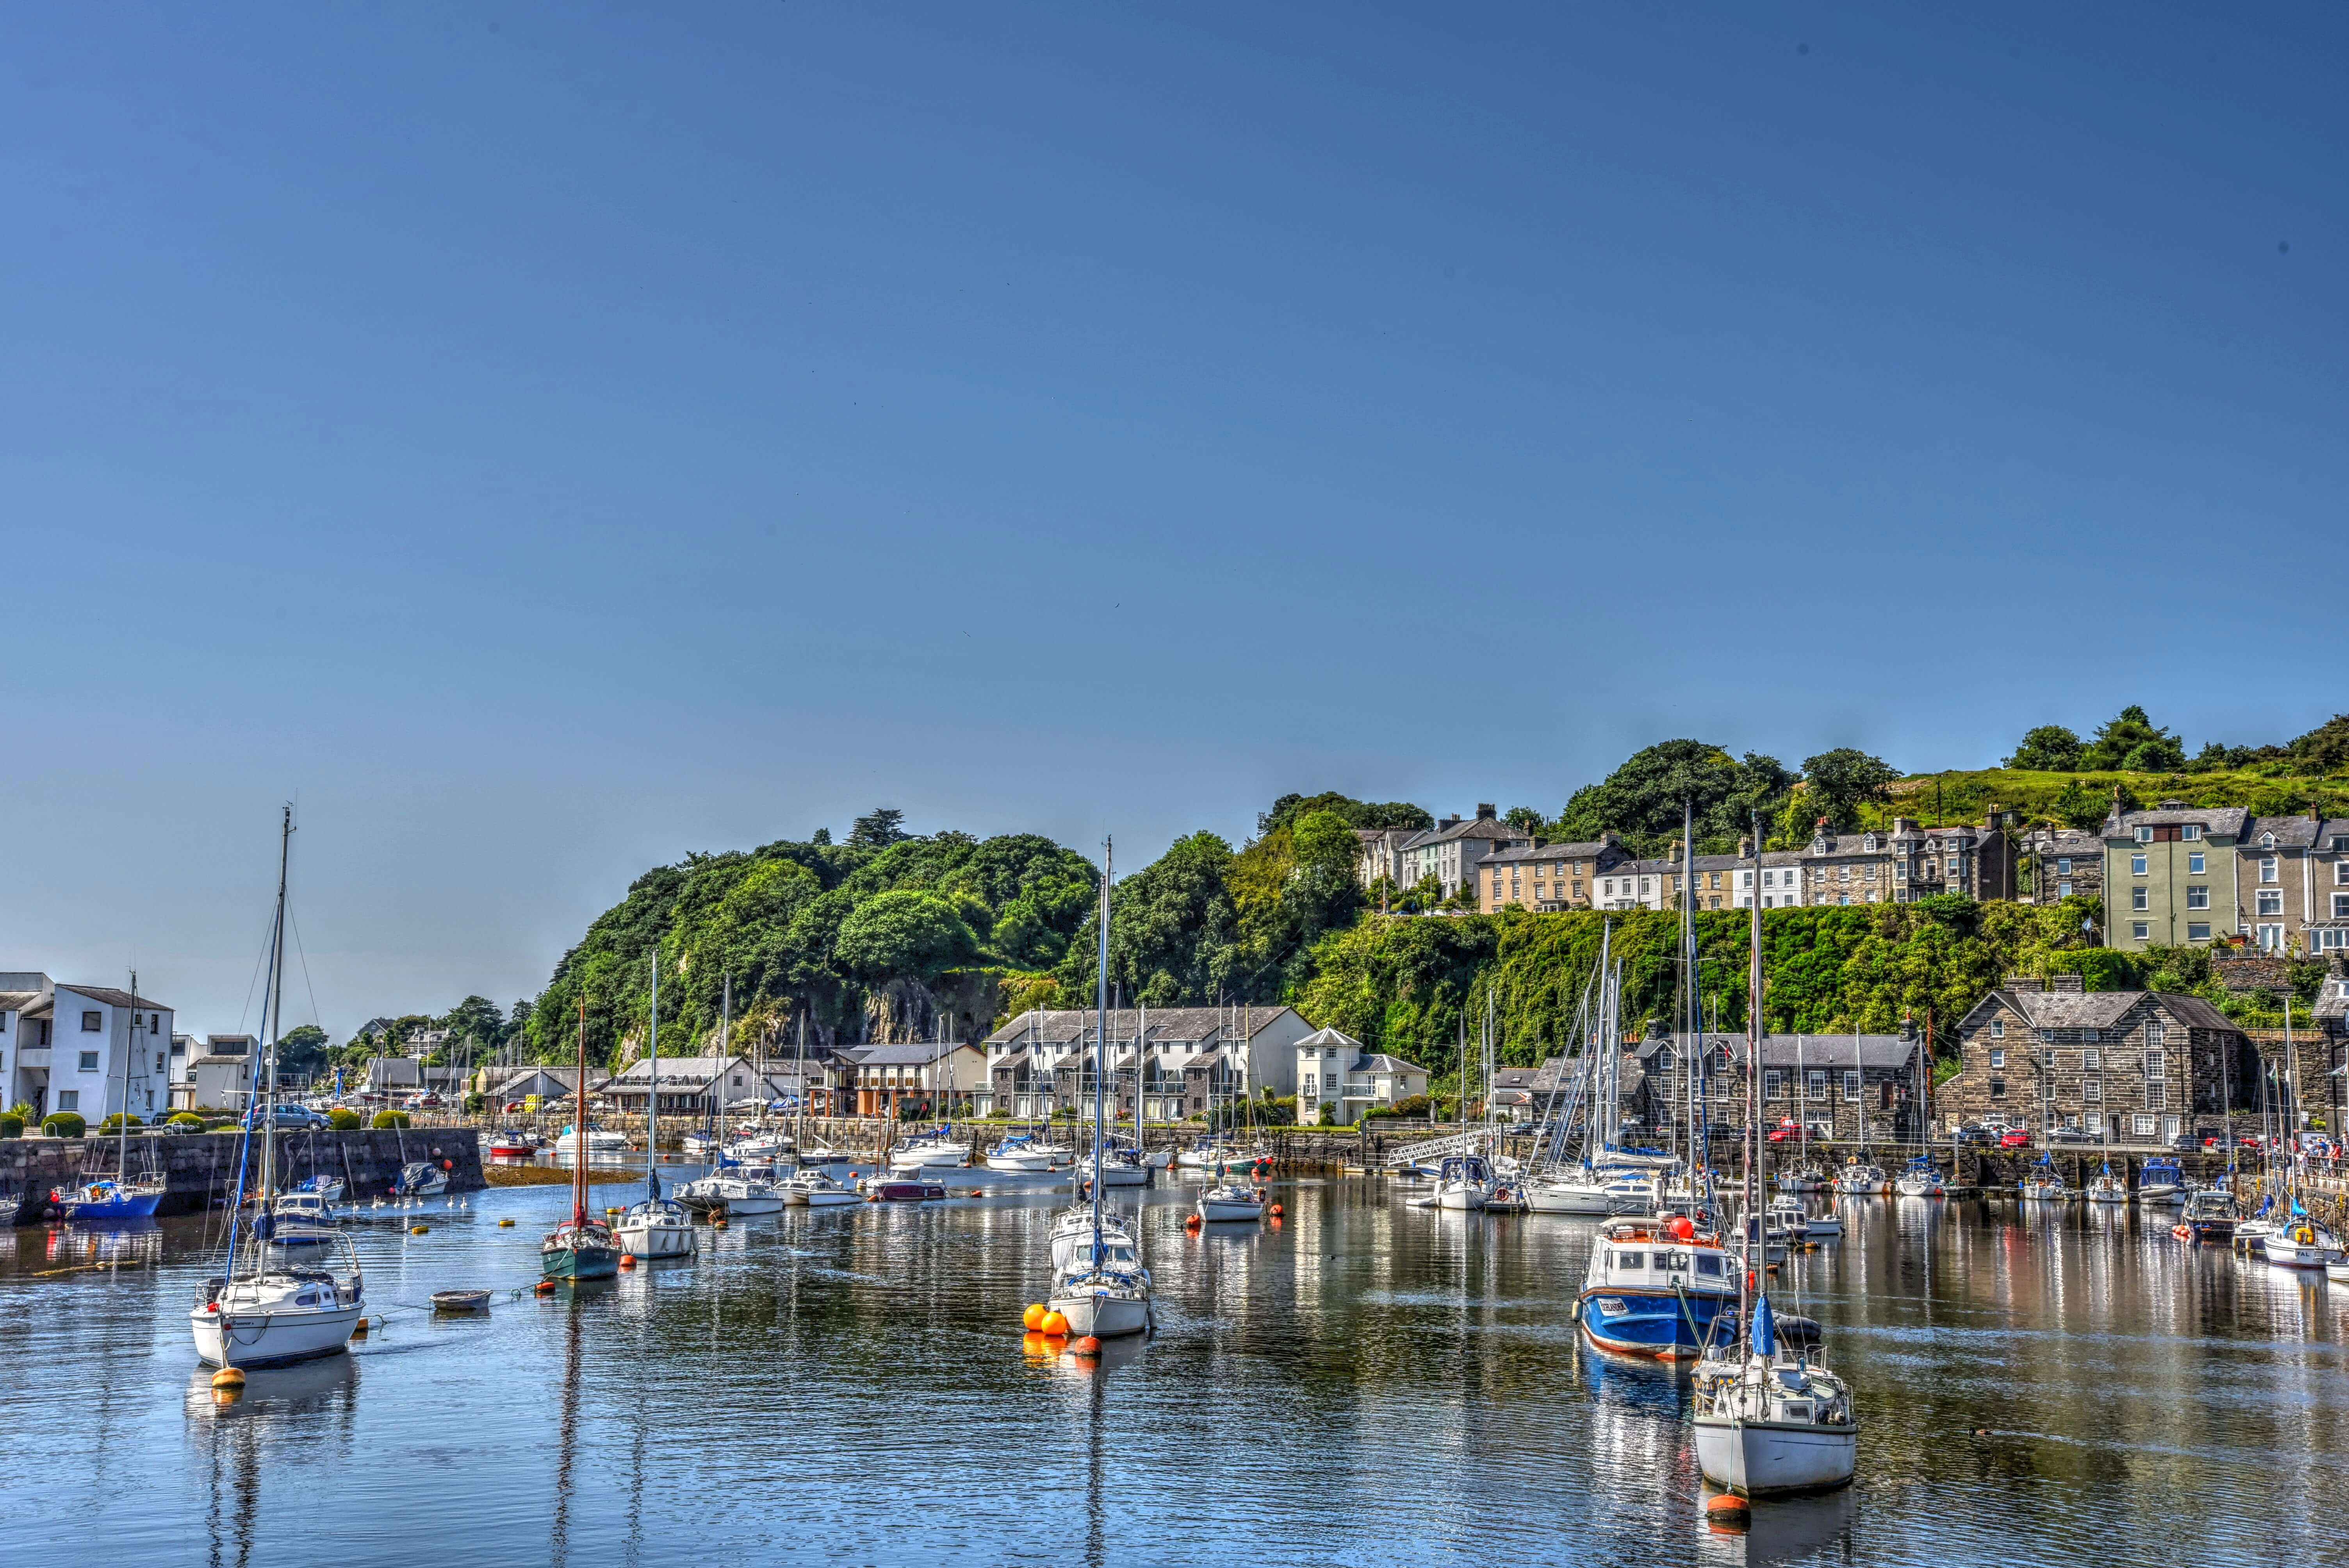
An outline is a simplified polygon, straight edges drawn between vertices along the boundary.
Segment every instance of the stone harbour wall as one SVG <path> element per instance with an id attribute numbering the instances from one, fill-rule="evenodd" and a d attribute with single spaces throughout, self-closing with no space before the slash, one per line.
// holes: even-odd
<path id="1" fill-rule="evenodd" d="M 347 1199 L 378 1196 L 389 1189 L 404 1163 L 422 1160 L 447 1164 L 450 1191 L 479 1191 L 484 1186 L 478 1140 L 470 1130 L 443 1128 L 275 1132 L 277 1169 L 282 1187 L 296 1184 L 317 1173 L 344 1179 Z M 147 1134 L 129 1140 L 129 1170 L 134 1176 L 160 1172 L 168 1190 L 160 1214 L 187 1213 L 230 1202 L 236 1190 L 243 1138 L 237 1132 L 189 1135 Z M 21 1226 L 50 1218 L 49 1191 L 119 1172 L 120 1142 L 94 1135 L 78 1140 L 38 1138 L 0 1140 L 0 1191 L 22 1197 L 16 1222 Z M 257 1176 L 261 1150 L 257 1139 L 252 1149 L 252 1176 Z"/>

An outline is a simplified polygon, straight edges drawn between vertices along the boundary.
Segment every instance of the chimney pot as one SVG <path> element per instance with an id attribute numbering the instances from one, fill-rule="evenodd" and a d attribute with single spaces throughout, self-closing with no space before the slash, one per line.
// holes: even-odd
<path id="1" fill-rule="evenodd" d="M 2009 975 L 2004 978 L 2003 988 L 2019 993 L 2033 993 L 2044 991 L 2045 987 L 2042 980 L 2037 976 L 2023 975 Z"/>
<path id="2" fill-rule="evenodd" d="M 1479 820 L 1494 820 L 1497 816 L 1496 806 L 1492 803 L 1478 803 L 1476 807 L 1476 816 Z"/>
<path id="3" fill-rule="evenodd" d="M 2081 974 L 2058 974 L 2053 977 L 2053 990 L 2060 994 L 2085 994 L 2085 978 Z"/>

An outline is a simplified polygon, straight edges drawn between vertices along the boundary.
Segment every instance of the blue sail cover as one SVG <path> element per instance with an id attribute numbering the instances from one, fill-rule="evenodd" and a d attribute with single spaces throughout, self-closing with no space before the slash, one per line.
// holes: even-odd
<path id="1" fill-rule="evenodd" d="M 1765 1357 L 1775 1356 L 1775 1325 L 1767 1295 L 1764 1294 L 1757 1298 L 1753 1319 L 1752 1342 L 1756 1353 Z"/>

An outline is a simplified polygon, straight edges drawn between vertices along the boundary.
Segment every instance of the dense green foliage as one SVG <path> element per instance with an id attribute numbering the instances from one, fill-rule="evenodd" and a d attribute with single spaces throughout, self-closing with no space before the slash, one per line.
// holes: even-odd
<path id="1" fill-rule="evenodd" d="M 179 1125 L 201 1128 L 204 1123 L 204 1119 L 192 1111 L 181 1110 L 173 1113 L 165 1119 L 166 1125 Z M 352 1116 L 353 1126 L 357 1124 L 357 1119 L 355 1113 L 347 1113 Z"/>
<path id="2" fill-rule="evenodd" d="M 390 1109 L 383 1109 L 376 1112 L 371 1120 L 370 1126 L 376 1130 L 405 1129 L 410 1126 L 410 1119 L 408 1113 Z"/>
<path id="3" fill-rule="evenodd" d="M 1619 834 L 1626 846 L 1643 855 L 1661 854 L 1683 830 L 1683 801 L 1693 801 L 1699 846 L 1709 851 L 1733 848 L 1758 810 L 1766 823 L 1780 816 L 1795 779 L 1776 759 L 1749 752 L 1741 762 L 1719 746 L 1692 738 L 1662 742 L 1635 754 L 1602 781 L 1576 789 L 1546 838 L 1588 842 L 1609 830 Z"/>
<path id="4" fill-rule="evenodd" d="M 2339 715 L 2286 744 L 2230 745 L 2210 739 L 2189 758 L 2180 738 L 2153 722 L 2145 707 L 2132 704 L 2099 728 L 2088 742 L 2063 726 L 2039 726 L 2027 730 L 2018 749 L 2002 762 L 2003 769 L 2026 772 L 2176 774 L 2255 770 L 2270 777 L 2298 776 L 2314 779 L 2349 771 L 2349 715 Z"/>
<path id="5" fill-rule="evenodd" d="M 1059 961 L 1093 903 L 1098 872 L 1084 858 L 1038 835 L 1010 835 L 982 841 L 957 832 L 908 837 L 886 810 L 860 820 L 847 844 L 779 842 L 753 851 L 698 856 L 646 872 L 563 959 L 531 1014 L 532 1042 L 541 1060 L 571 1056 L 584 997 L 590 1057 L 606 1063 L 648 1034 L 652 954 L 657 950 L 663 965 L 660 1001 L 665 1051 L 673 1027 L 682 1051 L 715 1031 L 729 975 L 737 1026 L 779 1041 L 790 1021 L 802 1016 L 828 1028 L 852 1027 L 872 989 L 899 978 L 931 983 L 959 970 L 1040 970 Z"/>
<path id="6" fill-rule="evenodd" d="M 41 1125 L 45 1134 L 52 1138 L 78 1139 L 85 1135 L 87 1125 L 85 1119 L 78 1113 L 67 1111 L 55 1111 L 43 1118 Z"/>
<path id="7" fill-rule="evenodd" d="M 26 1124 L 26 1119 L 13 1112 L 0 1113 L 0 1140 L 21 1139 Z"/>
<path id="8" fill-rule="evenodd" d="M 1435 820 L 1425 809 L 1407 802 L 1362 802 L 1331 791 L 1308 797 L 1295 793 L 1280 796 L 1268 810 L 1258 815 L 1257 832 L 1259 839 L 1294 823 L 1299 818 L 1318 812 L 1332 812 L 1344 820 L 1349 828 L 1368 830 L 1398 829 L 1430 830 Z"/>
<path id="9" fill-rule="evenodd" d="M 145 1125 L 142 1119 L 137 1115 L 116 1112 L 108 1115 L 100 1124 L 100 1132 L 109 1134 L 122 1130 L 126 1127 L 137 1129 Z"/>
<path id="10" fill-rule="evenodd" d="M 356 1130 L 361 1126 L 363 1119 L 357 1111 L 345 1107 L 336 1107 L 326 1113 L 329 1127 L 335 1130 L 345 1131 Z"/>

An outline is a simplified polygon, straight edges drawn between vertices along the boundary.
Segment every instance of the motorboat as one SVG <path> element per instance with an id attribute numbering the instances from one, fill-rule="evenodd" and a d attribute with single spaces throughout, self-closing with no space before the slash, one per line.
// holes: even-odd
<path id="1" fill-rule="evenodd" d="M 1808 1240 L 1839 1240 L 1845 1233 L 1845 1227 L 1840 1215 L 1831 1204 L 1820 1212 L 1804 1213 L 1803 1223 Z M 1790 1200 L 1800 1208 L 1801 1202 L 1798 1198 Z"/>
<path id="2" fill-rule="evenodd" d="M 2137 1197 L 2140 1204 L 2168 1204 L 2184 1202 L 2187 1190 L 2179 1161 L 2174 1158 L 2158 1158 L 2146 1161 L 2139 1171 Z"/>
<path id="3" fill-rule="evenodd" d="M 2230 1239 L 2235 1246 L 2250 1253 L 2263 1255 L 2268 1240 L 2282 1227 L 2277 1223 L 2261 1216 L 2239 1220 L 2232 1229 Z"/>
<path id="4" fill-rule="evenodd" d="M 722 1149 L 725 1141 L 720 1135 L 709 1131 L 697 1130 L 684 1135 L 680 1140 L 679 1148 L 681 1155 L 691 1160 L 707 1160 Z"/>
<path id="5" fill-rule="evenodd" d="M 1751 1331 L 1731 1354 L 1702 1361 L 1692 1374 L 1695 1439 L 1700 1469 L 1708 1480 L 1743 1497 L 1767 1497 L 1827 1490 L 1849 1484 L 1856 1469 L 1858 1425 L 1848 1387 L 1806 1350 L 1785 1341 L 1775 1329 L 1768 1296 L 1763 1294 L 1754 1303 Z"/>
<path id="6" fill-rule="evenodd" d="M 1153 1171 L 1142 1158 L 1140 1150 L 1130 1146 L 1112 1144 L 1100 1149 L 1093 1171 L 1081 1179 L 1080 1186 L 1089 1186 L 1094 1174 L 1098 1174 L 1101 1186 L 1105 1189 L 1141 1187 L 1149 1183 Z"/>
<path id="7" fill-rule="evenodd" d="M 855 1203 L 861 1201 L 860 1195 L 821 1169 L 803 1165 L 796 1173 L 777 1184 L 786 1206 L 819 1208 Z"/>
<path id="8" fill-rule="evenodd" d="M 1834 1191 L 1842 1195 L 1875 1195 L 1884 1193 L 1890 1185 L 1887 1174 L 1880 1166 L 1859 1162 L 1856 1157 L 1835 1178 Z"/>
<path id="9" fill-rule="evenodd" d="M 1496 1184 L 1486 1160 L 1477 1155 L 1450 1155 L 1443 1159 L 1433 1191 L 1411 1200 L 1412 1206 L 1454 1212 L 1471 1212 L 1484 1209 Z"/>
<path id="10" fill-rule="evenodd" d="M 616 1131 L 596 1129 L 590 1126 L 584 1135 L 585 1147 L 590 1159 L 599 1154 L 615 1154 L 628 1151 L 632 1146 L 624 1135 Z M 584 1139 L 576 1125 L 565 1127 L 551 1146 L 559 1153 L 576 1157 Z"/>
<path id="11" fill-rule="evenodd" d="M 1749 1215 L 1743 1220 L 1727 1248 L 1744 1267 L 1751 1268 L 1757 1238 L 1764 1265 L 1771 1268 L 1784 1263 L 1788 1254 L 1791 1238 L 1785 1224 L 1765 1209 L 1758 1218 Z"/>
<path id="12" fill-rule="evenodd" d="M 532 1135 L 518 1130 L 507 1129 L 490 1135 L 484 1140 L 487 1154 L 492 1159 L 518 1160 L 533 1158 L 538 1150 L 537 1141 Z"/>
<path id="13" fill-rule="evenodd" d="M 1262 1190 L 1242 1183 L 1224 1181 L 1203 1190 L 1196 1202 L 1196 1212 L 1203 1222 L 1256 1222 L 1266 1213 L 1267 1201 Z"/>
<path id="14" fill-rule="evenodd" d="M 1919 1156 L 1911 1159 L 1907 1167 L 1895 1182 L 1895 1191 L 1899 1195 L 1908 1197 L 1940 1198 L 1947 1195 L 1944 1177 L 1928 1156 Z"/>
<path id="15" fill-rule="evenodd" d="M 2237 1233 L 2238 1210 L 2231 1193 L 2220 1187 L 2193 1191 L 2185 1197 L 2183 1213 L 2172 1232 L 2180 1239 L 2197 1243 L 2230 1241 Z"/>
<path id="16" fill-rule="evenodd" d="M 750 1130 L 740 1134 L 719 1150 L 722 1159 L 743 1164 L 770 1164 L 793 1158 L 798 1154 L 790 1134 L 780 1130 Z"/>
<path id="17" fill-rule="evenodd" d="M 1781 1171 L 1774 1182 L 1779 1191 L 1786 1193 L 1809 1193 L 1832 1191 L 1835 1184 L 1824 1172 L 1813 1168 Z"/>
<path id="18" fill-rule="evenodd" d="M 777 1182 L 740 1171 L 718 1171 L 680 1185 L 676 1191 L 677 1201 L 687 1209 L 703 1212 L 722 1212 L 730 1215 L 750 1215 L 776 1212 L 785 1206 L 785 1197 Z"/>
<path id="19" fill-rule="evenodd" d="M 94 1180 L 77 1187 L 54 1189 L 49 1196 L 70 1221 L 84 1224 L 153 1216 L 166 1192 L 164 1182 L 130 1181 L 112 1177 Z"/>
<path id="20" fill-rule="evenodd" d="M 293 1193 L 315 1193 L 324 1204 L 331 1205 L 340 1201 L 346 1190 L 346 1183 L 341 1178 L 322 1174 L 315 1174 L 288 1191 Z"/>
<path id="21" fill-rule="evenodd" d="M 916 1135 L 901 1144 L 891 1153 L 888 1163 L 893 1170 L 905 1171 L 934 1168 L 958 1168 L 968 1164 L 970 1156 L 969 1147 L 957 1141 L 950 1127 L 941 1126 L 932 1131 Z"/>
<path id="22" fill-rule="evenodd" d="M 2085 1194 L 2087 1202 L 2094 1204 L 2124 1205 L 2129 1201 L 2129 1192 L 2125 1181 L 2114 1175 L 2106 1162 L 2097 1176 L 2091 1179 Z"/>
<path id="23" fill-rule="evenodd" d="M 1724 1315 L 1734 1320 L 1739 1295 L 1736 1264 L 1716 1236 L 1701 1232 L 1685 1216 L 1664 1222 L 1616 1218 L 1599 1229 L 1577 1304 L 1578 1321 L 1586 1337 L 1600 1350 L 1665 1359 L 1693 1359 L 1715 1338 L 1714 1319 Z"/>
<path id="24" fill-rule="evenodd" d="M 886 1202 L 921 1202 L 944 1200 L 948 1193 L 941 1181 L 926 1179 L 917 1173 L 910 1175 L 902 1173 L 888 1176 L 875 1175 L 865 1178 L 859 1186 L 867 1198 Z"/>
<path id="25" fill-rule="evenodd" d="M 2264 1254 L 2269 1264 L 2293 1268 L 2320 1268 L 2344 1260 L 2344 1252 L 2332 1233 L 2302 1213 L 2296 1213 L 2264 1239 Z"/>
<path id="26" fill-rule="evenodd" d="M 613 1230 L 624 1255 L 646 1261 L 689 1257 L 696 1250 L 696 1234 L 691 1212 L 675 1199 L 650 1196 L 627 1207 Z"/>
<path id="27" fill-rule="evenodd" d="M 1790 1245 L 1803 1244 L 1811 1238 L 1812 1222 L 1800 1198 L 1791 1194 L 1783 1194 L 1771 1199 L 1764 1211 L 1771 1221 L 1785 1236 Z"/>
<path id="28" fill-rule="evenodd" d="M 1073 1151 L 1032 1134 L 1024 1132 L 1009 1135 L 986 1157 L 987 1169 L 1014 1172 L 1040 1172 L 1064 1169 L 1074 1161 Z"/>
<path id="29" fill-rule="evenodd" d="M 270 1212 L 273 1222 L 267 1238 L 272 1243 L 285 1248 L 324 1244 L 336 1234 L 328 1203 L 319 1192 L 296 1191 L 280 1194 L 272 1202 Z"/>
<path id="30" fill-rule="evenodd" d="M 448 1173 L 440 1166 L 427 1161 L 414 1161 L 403 1165 L 392 1190 L 393 1196 L 403 1198 L 419 1198 L 440 1195 L 447 1191 L 449 1183 Z"/>

